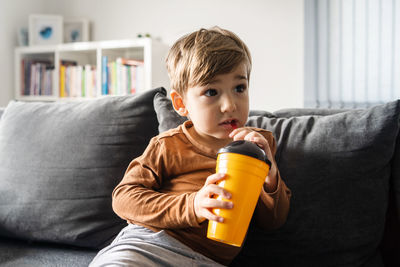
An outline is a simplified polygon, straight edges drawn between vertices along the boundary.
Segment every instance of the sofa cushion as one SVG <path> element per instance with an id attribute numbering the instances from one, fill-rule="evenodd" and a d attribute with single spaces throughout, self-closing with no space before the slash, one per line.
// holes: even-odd
<path id="1" fill-rule="evenodd" d="M 97 254 L 97 250 L 86 249 L 63 245 L 58 245 L 47 243 L 38 243 L 34 242 L 30 243 L 22 241 L 5 239 L 3 237 L 0 241 L 0 265 L 3 267 L 12 267 L 16 266 L 21 267 L 44 266 L 71 267 L 71 266 L 78 267 L 87 267 L 91 261 Z"/>
<path id="2" fill-rule="evenodd" d="M 232 265 L 262 266 L 266 258 L 271 266 L 359 266 L 365 264 L 369 266 L 382 265 L 379 249 L 384 230 L 389 194 L 389 182 L 400 197 L 400 177 L 398 166 L 398 155 L 394 158 L 397 137 L 399 130 L 400 100 L 362 110 L 288 109 L 273 112 L 251 111 L 247 125 L 263 128 L 274 132 L 278 147 L 276 158 L 282 176 L 293 194 L 288 218 L 284 226 L 275 231 L 265 232 L 253 227 L 249 232 L 244 248 Z M 163 109 L 156 107 L 156 113 L 163 112 L 163 118 L 169 118 L 165 114 L 170 111 L 165 104 Z M 166 97 L 159 93 L 156 98 Z M 161 120 L 160 124 L 168 125 Z"/>
<path id="3" fill-rule="evenodd" d="M 135 96 L 106 97 L 93 100 L 48 103 L 36 102 L 10 102 L 5 111 L 0 122 L 0 235 L 24 239 L 48 241 L 94 248 L 101 248 L 112 239 L 126 223 L 114 214 L 111 204 L 111 193 L 117 183 L 121 180 L 130 161 L 142 153 L 151 137 L 157 134 L 158 124 L 153 105 L 154 95 L 162 89 L 158 88 Z"/>

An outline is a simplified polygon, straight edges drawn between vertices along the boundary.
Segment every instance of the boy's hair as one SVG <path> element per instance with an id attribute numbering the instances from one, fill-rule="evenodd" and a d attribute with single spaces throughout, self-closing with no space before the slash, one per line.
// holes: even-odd
<path id="1" fill-rule="evenodd" d="M 218 27 L 213 27 L 209 29 L 202 29 L 186 35 L 182 37 L 171 47 L 166 60 L 169 77 L 171 81 L 171 88 L 175 90 L 182 95 L 185 93 L 188 87 L 199 86 L 204 86 L 213 79 L 216 75 L 228 73 L 232 71 L 241 63 L 245 63 L 247 67 L 247 78 L 250 79 L 251 65 L 251 58 L 249 50 L 243 41 L 236 35 L 232 32 Z"/>

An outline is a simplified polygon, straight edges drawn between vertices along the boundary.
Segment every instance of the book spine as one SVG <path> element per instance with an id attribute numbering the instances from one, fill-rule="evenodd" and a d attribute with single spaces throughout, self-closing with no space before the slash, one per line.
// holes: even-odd
<path id="1" fill-rule="evenodd" d="M 64 97 L 66 96 L 65 91 L 65 83 L 66 67 L 64 65 L 60 65 L 60 93 L 59 91 L 60 97 Z"/>
<path id="2" fill-rule="evenodd" d="M 121 65 L 121 82 L 120 86 L 121 90 L 120 94 L 122 95 L 126 95 L 128 91 L 127 91 L 128 86 L 127 75 L 127 66 L 123 65 Z"/>
<path id="3" fill-rule="evenodd" d="M 144 61 L 140 60 L 130 59 L 125 58 L 121 58 L 121 63 L 124 65 L 135 66 L 139 66 L 144 64 Z"/>
<path id="4" fill-rule="evenodd" d="M 65 95 L 66 97 L 70 96 L 70 74 L 71 70 L 70 67 L 66 67 L 65 76 Z"/>
<path id="5" fill-rule="evenodd" d="M 36 78 L 36 66 L 37 65 L 33 64 L 31 66 L 31 78 L 30 91 L 29 95 L 35 95 Z"/>
<path id="6" fill-rule="evenodd" d="M 32 93 L 36 96 L 40 94 L 39 91 L 40 93 L 40 69 L 41 67 L 39 63 L 36 63 L 35 66 L 35 78 L 34 93 Z"/>
<path id="7" fill-rule="evenodd" d="M 84 67 L 85 66 L 82 66 L 81 79 L 81 95 L 82 97 L 86 97 L 87 96 L 86 87 L 86 71 Z"/>
<path id="8" fill-rule="evenodd" d="M 76 81 L 75 83 L 76 68 L 75 66 L 71 66 L 69 67 L 70 71 L 69 84 L 70 85 L 69 90 L 70 88 L 70 96 L 72 97 L 76 97 Z"/>
<path id="9" fill-rule="evenodd" d="M 91 66 L 87 64 L 87 65 L 84 66 L 84 72 L 83 77 L 84 77 L 82 85 L 83 89 L 84 87 L 83 91 L 86 93 L 82 94 L 86 97 L 93 97 L 92 86 L 92 80 L 91 78 L 92 74 L 91 70 Z"/>
<path id="10" fill-rule="evenodd" d="M 77 65 L 79 66 L 76 66 L 76 75 L 75 79 L 76 87 L 76 96 L 79 97 L 83 97 L 82 92 L 82 71 L 83 67 L 81 65 Z"/>
<path id="11" fill-rule="evenodd" d="M 108 78 L 109 79 L 108 86 L 109 89 L 108 92 L 109 95 L 113 95 L 115 91 L 115 87 L 116 83 L 115 78 L 116 78 L 115 69 L 116 71 L 115 65 L 115 61 L 108 63 L 109 76 L 108 74 Z"/>
<path id="12" fill-rule="evenodd" d="M 109 90 L 108 85 L 109 81 L 108 80 L 109 75 L 108 72 L 108 58 L 107 56 L 103 56 L 102 59 L 102 66 L 101 64 L 102 70 L 102 82 L 101 80 L 102 86 L 102 95 L 107 95 Z"/>
<path id="13" fill-rule="evenodd" d="M 29 95 L 30 93 L 31 76 L 31 62 L 32 61 L 28 60 L 25 65 L 25 84 L 24 95 Z"/>
<path id="14" fill-rule="evenodd" d="M 118 88 L 117 71 L 117 65 L 115 61 L 113 61 L 112 64 L 112 92 L 109 93 L 112 95 L 116 95 L 117 93 Z"/>
<path id="15" fill-rule="evenodd" d="M 136 80 L 137 72 L 136 68 L 137 68 L 136 66 L 132 66 L 131 69 L 131 93 L 132 95 L 136 93 Z"/>
<path id="16" fill-rule="evenodd" d="M 46 84 L 45 95 L 52 95 L 52 77 L 53 69 L 46 69 L 46 82 L 45 82 Z"/>
<path id="17" fill-rule="evenodd" d="M 127 66 L 126 71 L 127 71 L 126 73 L 127 85 L 126 89 L 126 93 L 129 94 L 131 93 L 131 66 Z"/>
<path id="18" fill-rule="evenodd" d="M 25 62 L 26 64 L 25 60 L 22 60 L 21 63 L 21 71 L 20 69 L 21 75 L 20 79 L 21 85 L 20 90 L 20 94 L 23 95 L 25 94 L 25 73 L 26 75 L 25 70 Z"/>
<path id="19" fill-rule="evenodd" d="M 93 97 L 96 97 L 97 95 L 97 90 L 96 90 L 98 82 L 97 79 L 96 72 L 96 68 L 95 66 L 92 70 L 92 87 Z"/>
<path id="20" fill-rule="evenodd" d="M 120 92 L 121 86 L 121 69 L 122 63 L 121 58 L 117 58 L 115 61 L 115 90 L 114 95 L 120 95 L 121 91 Z"/>
<path id="21" fill-rule="evenodd" d="M 144 77 L 144 67 L 142 66 L 137 66 L 136 69 L 137 70 L 136 75 L 136 89 L 138 92 L 142 92 L 145 88 Z"/>
<path id="22" fill-rule="evenodd" d="M 45 95 L 46 83 L 46 65 L 44 64 L 40 64 L 40 80 L 39 95 Z"/>

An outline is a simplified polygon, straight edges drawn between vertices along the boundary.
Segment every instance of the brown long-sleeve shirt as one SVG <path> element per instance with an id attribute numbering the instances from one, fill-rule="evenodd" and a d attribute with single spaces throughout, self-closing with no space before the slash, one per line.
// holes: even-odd
<path id="1" fill-rule="evenodd" d="M 198 223 L 194 209 L 194 196 L 204 185 L 206 178 L 215 172 L 217 152 L 194 139 L 188 131 L 193 126 L 191 121 L 186 121 L 183 125 L 154 137 L 149 144 L 143 155 L 133 160 L 130 164 L 122 180 L 113 191 L 113 208 L 117 215 L 131 223 L 144 226 L 155 231 L 164 230 L 170 235 L 194 250 L 222 264 L 229 264 L 239 252 L 240 248 L 228 245 L 211 240 L 206 237 L 208 221 Z M 275 176 L 277 180 L 277 188 L 275 192 L 269 193 L 262 190 L 254 215 L 257 225 L 265 229 L 276 229 L 285 222 L 289 208 L 290 191 L 280 177 L 274 157 L 276 150 L 276 143 L 271 133 L 261 129 L 254 129 L 262 134 L 267 140 L 271 149 L 267 154 L 272 164 L 269 176 Z"/>

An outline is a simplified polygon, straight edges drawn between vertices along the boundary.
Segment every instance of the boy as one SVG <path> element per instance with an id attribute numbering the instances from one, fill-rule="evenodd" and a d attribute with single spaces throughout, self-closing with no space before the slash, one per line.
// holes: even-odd
<path id="1" fill-rule="evenodd" d="M 131 162 L 121 182 L 113 191 L 113 209 L 122 218 L 128 221 L 128 226 L 121 231 L 112 244 L 101 251 L 92 262 L 92 266 L 109 265 L 142 266 L 146 265 L 179 266 L 218 266 L 229 264 L 241 249 L 208 239 L 206 235 L 208 220 L 223 222 L 224 218 L 211 213 L 213 208 L 231 209 L 235 203 L 214 199 L 212 195 L 221 195 L 228 200 L 231 194 L 214 183 L 224 179 L 224 175 L 215 173 L 217 150 L 233 141 L 242 139 L 252 141 L 262 148 L 272 163 L 271 171 L 265 181 L 254 215 L 254 219 L 257 225 L 265 229 L 274 229 L 279 227 L 285 222 L 289 207 L 290 191 L 280 177 L 274 158 L 276 144 L 270 132 L 260 129 L 244 127 L 248 117 L 249 107 L 248 86 L 251 68 L 251 58 L 247 47 L 236 35 L 229 31 L 215 27 L 208 30 L 202 29 L 181 38 L 172 47 L 167 58 L 167 66 L 171 82 L 171 99 L 175 110 L 182 116 L 186 116 L 190 119 L 175 129 L 170 130 L 153 138 L 142 156 Z"/>

